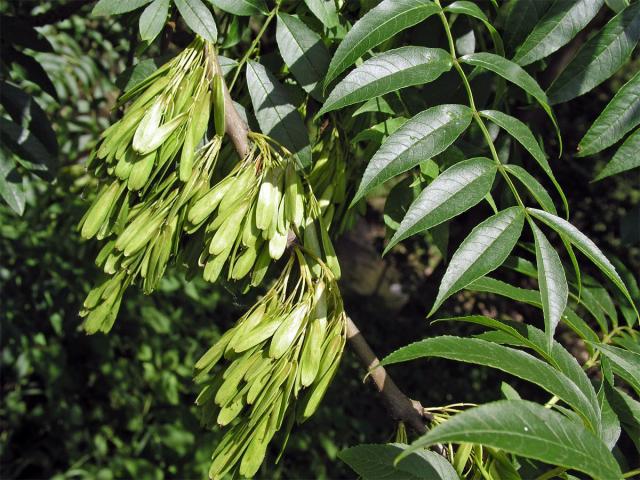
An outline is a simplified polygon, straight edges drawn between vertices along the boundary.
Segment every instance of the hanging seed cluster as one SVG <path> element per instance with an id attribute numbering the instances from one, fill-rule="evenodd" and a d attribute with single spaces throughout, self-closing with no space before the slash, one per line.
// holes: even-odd
<path id="1" fill-rule="evenodd" d="M 89 293 L 80 315 L 85 317 L 84 327 L 89 332 L 108 331 L 115 320 L 123 294 L 128 286 L 139 279 L 145 293 L 151 293 L 156 287 L 170 260 L 176 256 L 188 209 L 203 190 L 209 186 L 221 145 L 221 138 L 216 136 L 202 148 L 196 148 L 207 131 L 212 103 L 220 110 L 221 90 L 208 72 L 212 71 L 208 51 L 210 45 L 198 38 L 183 52 L 121 98 L 120 103 L 131 101 L 123 117 L 104 132 L 89 164 L 90 171 L 99 178 L 102 185 L 94 202 L 80 222 L 79 229 L 84 238 L 108 239 L 95 261 L 109 277 Z"/>
<path id="2" fill-rule="evenodd" d="M 250 477 L 256 473 L 265 456 L 267 447 L 277 431 L 285 426 L 287 435 L 295 421 L 302 422 L 314 413 L 337 369 L 345 343 L 346 319 L 339 291 L 332 272 L 323 263 L 320 276 L 314 275 L 302 251 L 294 248 L 300 273 L 294 277 L 292 270 L 295 261 L 292 257 L 276 283 L 263 298 L 242 317 L 196 364 L 197 373 L 196 381 L 205 384 L 197 400 L 204 425 L 231 426 L 214 452 L 209 474 L 213 480 L 229 474 Z M 223 374 L 212 374 L 213 367 L 221 361 L 227 363 Z"/>
<path id="3" fill-rule="evenodd" d="M 297 231 L 302 227 L 305 216 L 305 194 L 302 181 L 298 174 L 292 161 L 281 157 L 261 135 L 253 134 L 254 148 L 247 158 L 225 178 L 203 195 L 188 211 L 188 220 L 191 225 L 189 231 L 194 231 L 206 224 L 204 231 L 204 249 L 197 260 L 204 269 L 204 279 L 213 283 L 217 280 L 225 264 L 229 263 L 228 278 L 238 280 L 245 278 L 252 270 L 251 285 L 255 286 L 261 284 L 271 260 L 280 259 L 284 253 L 292 230 Z"/>
<path id="4" fill-rule="evenodd" d="M 344 203 L 346 192 L 344 158 L 329 151 L 312 170 L 310 180 L 303 181 L 289 153 L 264 135 L 250 132 L 250 153 L 229 171 L 219 167 L 225 128 L 223 81 L 215 72 L 213 47 L 198 37 L 187 49 L 121 97 L 119 106 L 127 105 L 123 117 L 104 132 L 88 163 L 89 171 L 99 180 L 99 191 L 79 225 L 81 236 L 106 241 L 95 262 L 104 271 L 105 279 L 87 295 L 81 313 L 87 333 L 111 330 L 126 288 L 135 283 L 148 295 L 156 289 L 169 263 L 185 266 L 189 277 L 202 269 L 204 279 L 214 283 L 225 271 L 227 280 L 243 281 L 247 287 L 260 285 L 271 262 L 280 259 L 290 246 L 291 255 L 275 285 L 196 363 L 197 381 L 204 386 L 197 401 L 205 424 L 229 427 L 214 454 L 209 476 L 219 478 L 231 472 L 251 477 L 256 472 L 275 433 L 284 427 L 287 436 L 295 421 L 302 422 L 314 413 L 338 366 L 345 341 L 346 319 L 337 282 L 341 270 L 328 231 L 336 216 L 336 206 Z M 221 375 L 213 368 L 222 361 L 227 365 Z M 216 134 L 208 136 L 212 122 Z M 313 191 L 322 192 L 319 201 Z"/>

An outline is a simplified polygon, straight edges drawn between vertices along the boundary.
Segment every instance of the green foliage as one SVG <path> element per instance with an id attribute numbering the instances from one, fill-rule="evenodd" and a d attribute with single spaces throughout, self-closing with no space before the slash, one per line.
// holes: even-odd
<path id="1" fill-rule="evenodd" d="M 481 2 L 437 0 L 363 1 L 99 0 L 90 19 L 68 20 L 75 32 L 44 24 L 58 12 L 53 6 L 11 8 L 1 19 L 15 21 L 2 45 L 0 195 L 23 220 L 1 207 L 3 304 L 10 341 L 3 346 L 2 367 L 9 364 L 2 453 L 12 475 L 117 478 L 199 477 L 208 467 L 210 478 L 296 476 L 304 467 L 287 465 L 290 452 L 309 453 L 316 476 L 338 474 L 304 439 L 319 438 L 331 459 L 348 443 L 367 442 L 342 451 L 338 456 L 362 478 L 574 478 L 574 474 L 607 479 L 632 477 L 640 449 L 640 355 L 638 326 L 640 297 L 633 265 L 638 251 L 624 244 L 635 221 L 627 219 L 620 239 L 609 226 L 621 208 L 637 214 L 640 192 L 621 173 L 636 174 L 640 95 L 635 51 L 640 35 L 640 2 L 624 0 L 518 0 Z M 377 306 L 343 299 L 343 291 L 367 285 L 369 275 L 359 272 L 363 247 L 336 253 L 332 242 L 347 231 L 347 242 L 383 218 L 387 227 L 374 246 L 398 271 L 395 286 L 406 287 L 412 329 L 394 312 L 385 326 L 370 321 L 365 330 L 389 327 L 393 334 L 374 337 L 377 348 L 391 352 L 383 365 L 405 364 L 398 373 L 412 395 L 426 395 L 435 406 L 425 409 L 426 433 L 408 432 L 400 421 L 395 443 L 371 444 L 370 427 L 343 400 L 360 386 L 339 377 L 348 315 Z M 474 375 L 508 375 L 513 384 L 496 389 L 462 375 L 464 388 L 453 388 L 453 376 L 439 384 L 435 401 L 423 387 L 424 379 L 446 368 L 424 368 L 421 359 Z M 43 427 L 47 446 L 54 433 L 70 437 L 40 456 L 21 439 L 33 424 Z M 95 286 L 83 301 L 86 331 L 110 331 L 120 309 L 124 317 L 111 337 L 81 337 L 74 317 L 90 284 Z M 597 158 L 597 179 L 613 186 L 608 192 L 588 192 L 586 156 Z M 100 36 L 79 43 L 74 40 L 109 17 L 114 26 L 102 48 Z M 100 252 L 81 242 L 71 225 L 80 219 L 80 236 L 104 241 Z M 208 434 L 194 421 L 192 367 L 200 390 L 197 413 Z M 322 431 L 333 414 L 342 420 L 329 441 Z M 122 72 L 119 99 L 104 75 Z M 87 119 L 56 111 L 76 101 Z M 83 218 L 76 198 L 80 192 L 94 202 Z M 307 437 L 303 425 L 317 410 L 320 421 Z M 608 209 L 607 223 L 592 226 L 597 209 Z M 424 326 L 425 312 L 452 317 Z M 115 104 L 119 118 L 108 128 L 107 111 Z M 140 286 L 150 297 L 124 293 L 130 285 Z M 81 174 L 76 163 L 86 159 L 93 178 Z M 99 279 L 87 265 L 92 257 L 103 271 Z M 321 409 L 327 391 L 331 412 Z M 389 431 L 372 441 L 390 441 Z M 373 282 L 381 290 L 385 273 Z M 94 400 L 100 408 L 82 408 Z"/>

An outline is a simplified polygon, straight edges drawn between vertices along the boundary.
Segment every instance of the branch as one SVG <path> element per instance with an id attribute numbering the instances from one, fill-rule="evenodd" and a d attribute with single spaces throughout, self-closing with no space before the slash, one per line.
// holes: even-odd
<path id="1" fill-rule="evenodd" d="M 351 347 L 369 373 L 369 377 L 382 399 L 391 417 L 395 420 L 404 422 L 420 435 L 426 433 L 426 421 L 429 417 L 423 408 L 420 402 L 409 398 L 400 390 L 386 371 L 380 364 L 379 360 L 353 321 L 348 317 L 347 322 L 347 337 Z M 225 114 L 226 132 L 230 137 L 240 157 L 244 158 L 249 150 L 248 127 L 236 110 L 225 82 L 223 82 L 225 97 Z M 215 52 L 211 52 L 215 69 L 218 74 L 223 75 Z"/>

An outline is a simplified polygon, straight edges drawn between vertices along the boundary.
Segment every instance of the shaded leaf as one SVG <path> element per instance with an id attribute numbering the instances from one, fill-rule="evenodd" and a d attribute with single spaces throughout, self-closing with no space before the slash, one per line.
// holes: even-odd
<path id="1" fill-rule="evenodd" d="M 632 398 L 621 389 L 613 387 L 609 382 L 604 382 L 606 396 L 609 404 L 617 415 L 623 428 L 628 434 L 631 439 L 636 444 L 636 449 L 640 450 L 640 402 Z"/>
<path id="2" fill-rule="evenodd" d="M 613 449 L 619 438 L 621 433 L 621 424 L 606 395 L 606 382 L 603 382 L 598 390 L 597 397 L 602 415 L 602 433 L 601 437 L 603 441 L 611 451 Z"/>
<path id="3" fill-rule="evenodd" d="M 325 87 L 331 83 L 338 75 L 355 63 L 356 60 L 369 50 L 383 42 L 399 32 L 421 22 L 430 16 L 440 11 L 439 7 L 430 0 L 384 0 L 360 18 L 348 32 L 333 56 L 325 81 Z"/>
<path id="4" fill-rule="evenodd" d="M 486 52 L 481 52 L 463 56 L 460 59 L 461 62 L 486 69 L 495 73 L 521 88 L 535 99 L 547 114 L 551 120 L 556 130 L 561 150 L 562 148 L 562 140 L 556 119 L 549 105 L 548 98 L 535 79 L 528 74 L 524 69 L 517 64 L 501 56 Z"/>
<path id="5" fill-rule="evenodd" d="M 215 43 L 217 39 L 217 27 L 212 14 L 208 7 L 200 0 L 173 0 L 177 8 L 185 22 L 193 31 L 209 42 Z"/>
<path id="6" fill-rule="evenodd" d="M 592 241 L 569 222 L 561 218 L 549 213 L 538 209 L 528 208 L 527 210 L 534 216 L 545 223 L 559 234 L 563 236 L 590 259 L 622 292 L 633 307 L 638 316 L 636 307 L 624 283 L 618 274 L 615 268 L 607 258 Z"/>
<path id="7" fill-rule="evenodd" d="M 547 93 L 552 103 L 559 103 L 568 101 L 586 93 L 610 77 L 622 67 L 628 60 L 640 37 L 640 3 L 635 3 L 617 15 L 612 19 L 593 37 L 587 41 L 569 64 L 549 88 Z"/>
<path id="8" fill-rule="evenodd" d="M 543 209 L 550 212 L 550 213 L 557 214 L 556 208 L 552 198 L 542 184 L 525 169 L 519 165 L 511 164 L 507 164 L 502 167 L 515 177 L 526 187 L 533 197 Z"/>
<path id="9" fill-rule="evenodd" d="M 603 5 L 604 0 L 556 0 L 515 53 L 513 60 L 521 65 L 528 65 L 553 53 L 573 39 L 595 16 Z"/>
<path id="10" fill-rule="evenodd" d="M 472 119 L 472 112 L 468 107 L 461 105 L 440 105 L 428 109 L 414 116 L 392 135 L 386 141 L 370 160 L 352 204 L 356 202 L 374 188 L 397 175 L 406 171 L 423 161 L 442 152 L 452 144 L 468 127 Z"/>
<path id="11" fill-rule="evenodd" d="M 415 201 L 410 206 L 397 231 L 385 249 L 385 253 L 391 249 L 397 243 L 417 233 L 427 230 L 448 220 L 460 214 L 480 202 L 490 190 L 494 180 L 497 168 L 492 160 L 485 158 L 474 158 L 456 164 L 445 171 L 423 190 Z"/>
<path id="12" fill-rule="evenodd" d="M 609 480 L 622 478 L 622 474 L 616 460 L 602 441 L 579 424 L 558 413 L 532 402 L 520 400 L 502 400 L 477 407 L 464 412 L 435 427 L 413 443 L 402 455 L 407 455 L 412 451 L 435 443 L 462 442 L 477 443 L 504 450 L 514 454 L 535 459 L 547 463 L 581 471 L 599 480 Z"/>
<path id="13" fill-rule="evenodd" d="M 561 197 L 566 211 L 568 212 L 568 203 L 565 195 L 560 185 L 557 181 L 544 152 L 527 125 L 516 118 L 499 111 L 493 110 L 484 110 L 479 112 L 481 116 L 488 119 L 503 129 L 519 142 L 530 154 L 536 161 L 551 180 Z"/>
<path id="14" fill-rule="evenodd" d="M 320 21 L 325 27 L 330 28 L 336 27 L 339 23 L 338 15 L 336 8 L 335 0 L 303 0 L 309 9 Z"/>
<path id="15" fill-rule="evenodd" d="M 5 152 L 0 148 L 0 195 L 11 208 L 15 212 L 21 216 L 24 212 L 26 200 L 25 193 L 22 187 L 22 177 L 15 171 L 15 164 Z"/>
<path id="16" fill-rule="evenodd" d="M 474 18 L 480 20 L 488 31 L 492 39 L 497 53 L 504 56 L 504 49 L 503 42 L 500 35 L 490 22 L 482 10 L 473 2 L 465 0 L 457 0 L 445 7 L 444 11 L 456 14 L 466 15 Z"/>
<path id="17" fill-rule="evenodd" d="M 320 36 L 309 28 L 303 21 L 296 17 L 283 13 L 279 13 L 276 32 L 276 38 L 281 55 L 283 59 L 302 88 L 318 100 L 322 102 L 321 82 L 325 75 L 330 61 L 329 53 Z"/>
<path id="18" fill-rule="evenodd" d="M 139 20 L 139 28 L 141 39 L 144 41 L 151 42 L 159 35 L 163 28 L 167 17 L 170 3 L 170 0 L 154 0 L 142 13 Z"/>
<path id="19" fill-rule="evenodd" d="M 535 384 L 560 398 L 575 409 L 583 417 L 593 430 L 597 431 L 599 423 L 599 413 L 578 386 L 563 373 L 557 370 L 546 362 L 535 357 L 527 352 L 480 339 L 449 336 L 440 336 L 422 340 L 398 349 L 383 359 L 382 365 L 386 365 L 408 361 L 420 358 L 437 357 L 495 368 Z"/>
<path id="20" fill-rule="evenodd" d="M 563 266 L 558 254 L 541 230 L 536 226 L 534 222 L 530 222 L 531 227 L 534 235 L 536 255 L 536 261 L 538 273 L 538 281 L 545 323 L 545 332 L 549 349 L 551 349 L 555 330 L 562 316 L 567 304 L 568 294 L 568 286 Z"/>
<path id="21" fill-rule="evenodd" d="M 92 16 L 98 16 L 117 15 L 129 12 L 137 9 L 151 2 L 153 0 L 100 0 L 94 7 L 91 13 Z"/>
<path id="22" fill-rule="evenodd" d="M 604 355 L 611 361 L 611 365 L 614 372 L 623 379 L 640 395 L 640 354 L 621 348 L 600 343 L 593 345 Z"/>
<path id="23" fill-rule="evenodd" d="M 57 170 L 58 163 L 57 157 L 47 150 L 43 144 L 37 139 L 33 133 L 25 129 L 13 122 L 3 117 L 0 117 L 0 139 L 2 140 L 3 146 L 8 148 L 16 154 L 21 165 L 36 174 L 47 180 L 52 180 Z"/>
<path id="24" fill-rule="evenodd" d="M 268 10 L 264 0 L 208 0 L 212 5 L 224 11 L 231 13 L 235 15 L 246 16 L 262 14 L 266 14 Z"/>
<path id="25" fill-rule="evenodd" d="M 533 29 L 555 0 L 509 0 L 502 11 L 503 16 L 501 24 L 503 38 L 506 46 L 511 52 L 516 49 Z"/>
<path id="26" fill-rule="evenodd" d="M 508 256 L 519 239 L 524 224 L 524 213 L 520 207 L 510 207 L 490 217 L 474 228 L 453 255 L 441 282 L 436 300 L 429 315 L 433 314 L 450 295 L 462 289 L 475 280 L 498 268 Z"/>
<path id="27" fill-rule="evenodd" d="M 640 167 L 640 155 L 637 154 L 640 152 L 640 129 L 637 130 L 631 134 L 617 151 L 609 162 L 595 178 L 596 181 L 614 175 L 636 168 Z"/>
<path id="28" fill-rule="evenodd" d="M 414 85 L 421 85 L 434 81 L 443 73 L 450 70 L 452 66 L 452 60 L 450 54 L 443 49 L 411 46 L 407 46 L 392 50 L 376 55 L 353 70 L 332 90 L 318 115 L 350 105 L 367 100 Z"/>
<path id="29" fill-rule="evenodd" d="M 640 71 L 624 85 L 620 89 L 591 126 L 579 143 L 577 156 L 582 157 L 592 155 L 614 144 L 630 131 L 640 124 Z"/>
<path id="30" fill-rule="evenodd" d="M 271 72 L 262 65 L 251 60 L 247 65 L 247 83 L 256 117 L 263 133 L 273 138 L 289 149 L 302 168 L 311 164 L 311 154 L 308 131 L 300 114 L 292 103 L 288 93 Z"/>
<path id="31" fill-rule="evenodd" d="M 390 480 L 394 479 L 413 480 L 458 480 L 458 476 L 452 466 L 441 456 L 431 451 L 421 451 L 410 454 L 396 465 L 393 460 L 406 449 L 406 445 L 396 443 L 384 445 L 368 444 L 360 445 L 343 450 L 338 454 L 339 458 L 346 463 L 364 480 Z"/>

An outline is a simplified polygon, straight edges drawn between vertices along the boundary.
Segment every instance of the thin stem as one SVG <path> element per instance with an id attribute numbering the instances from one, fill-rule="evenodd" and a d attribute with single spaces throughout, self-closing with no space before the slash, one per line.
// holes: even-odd
<path id="1" fill-rule="evenodd" d="M 229 85 L 230 92 L 234 86 L 239 74 L 242 67 L 247 61 L 251 56 L 258 45 L 267 28 L 277 13 L 279 9 L 280 5 L 280 0 L 277 0 L 275 7 L 271 11 L 267 17 L 263 25 L 251 44 L 249 48 L 236 67 L 234 74 L 231 81 Z"/>
<path id="2" fill-rule="evenodd" d="M 466 90 L 469 102 L 469 106 L 472 111 L 474 120 L 480 129 L 491 153 L 493 159 L 499 171 L 505 180 L 519 205 L 527 215 L 524 204 L 512 180 L 507 173 L 499 157 L 493 141 L 489 132 L 476 107 L 472 90 L 468 78 L 458 60 L 451 30 L 447 19 L 443 11 L 439 11 L 439 16 L 443 25 L 446 34 L 454 68 L 458 73 Z M 435 0 L 437 4 L 440 5 L 439 0 Z"/>

